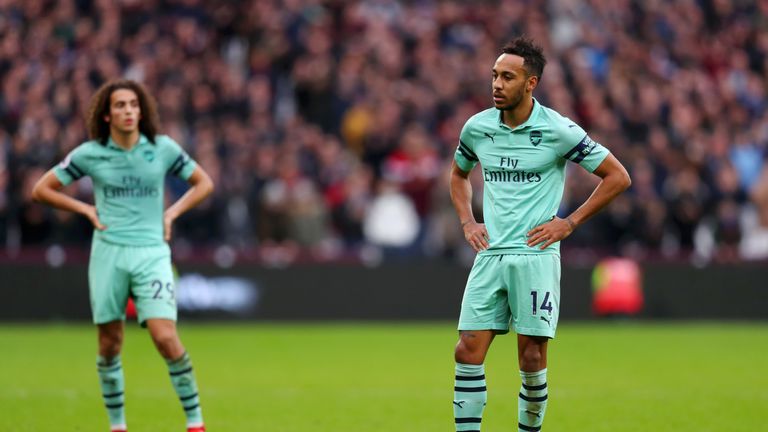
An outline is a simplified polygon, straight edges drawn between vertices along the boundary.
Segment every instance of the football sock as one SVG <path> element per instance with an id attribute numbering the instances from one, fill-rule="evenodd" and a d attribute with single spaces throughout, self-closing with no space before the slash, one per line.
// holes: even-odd
<path id="1" fill-rule="evenodd" d="M 109 422 L 112 430 L 119 429 L 125 429 L 126 422 L 125 418 L 124 397 L 124 378 L 120 355 L 109 359 L 98 355 L 97 360 L 97 367 L 102 394 L 109 418 Z"/>
<path id="2" fill-rule="evenodd" d="M 189 355 L 185 352 L 180 358 L 173 360 L 167 360 L 171 381 L 183 407 L 187 420 L 187 426 L 201 426 L 203 423 L 202 411 L 200 407 L 198 391 L 196 381 L 193 372 L 192 364 Z"/>
<path id="3" fill-rule="evenodd" d="M 519 394 L 518 405 L 519 432 L 533 432 L 540 431 L 542 426 L 547 404 L 547 394 L 548 396 L 546 374 L 547 368 L 536 372 L 530 372 L 520 371 L 522 382 L 522 386 Z"/>
<path id="4" fill-rule="evenodd" d="M 455 383 L 453 407 L 454 411 L 456 431 L 480 431 L 480 427 L 484 408 L 487 400 L 487 393 L 484 369 L 483 365 L 474 365 L 457 363 L 455 370 Z"/>

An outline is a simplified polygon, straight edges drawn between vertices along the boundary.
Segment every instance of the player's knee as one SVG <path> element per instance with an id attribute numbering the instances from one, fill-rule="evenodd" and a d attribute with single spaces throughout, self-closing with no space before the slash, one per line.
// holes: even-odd
<path id="1" fill-rule="evenodd" d="M 165 349 L 170 347 L 174 344 L 176 337 L 175 335 L 169 332 L 164 332 L 159 334 L 153 335 L 153 340 L 156 346 L 160 349 Z"/>
<path id="2" fill-rule="evenodd" d="M 163 332 L 153 335 L 153 341 L 159 352 L 164 358 L 171 359 L 177 357 L 181 354 L 183 354 L 183 349 L 176 333 L 171 331 L 167 332 Z"/>
<path id="3" fill-rule="evenodd" d="M 467 343 L 462 339 L 460 339 L 456 346 L 454 355 L 456 363 L 469 364 L 482 364 L 484 360 L 484 353 L 479 349 Z"/>
<path id="4" fill-rule="evenodd" d="M 121 332 L 99 332 L 99 345 L 100 353 L 104 356 L 108 358 L 114 357 L 120 352 L 123 340 L 123 336 Z"/>
<path id="5" fill-rule="evenodd" d="M 521 354 L 520 359 L 520 369 L 526 371 L 537 371 L 543 369 L 543 357 L 541 352 L 536 345 L 529 345 Z"/>

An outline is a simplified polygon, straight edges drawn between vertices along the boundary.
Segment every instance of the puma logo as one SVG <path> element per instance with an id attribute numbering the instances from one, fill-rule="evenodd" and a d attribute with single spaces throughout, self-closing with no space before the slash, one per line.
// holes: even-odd
<path id="1" fill-rule="evenodd" d="M 484 135 L 490 139 L 491 139 L 492 143 L 496 144 L 494 138 L 496 133 L 495 133 L 492 135 L 486 132 L 484 132 Z"/>
<path id="2" fill-rule="evenodd" d="M 463 404 L 467 402 L 465 401 L 452 401 L 454 402 L 452 403 L 461 409 L 463 409 Z"/>
<path id="3" fill-rule="evenodd" d="M 525 410 L 525 412 L 531 415 L 533 415 L 540 418 L 541 416 L 542 415 L 538 412 L 534 412 L 529 410 Z"/>
<path id="4" fill-rule="evenodd" d="M 551 324 L 550 320 L 542 316 L 540 316 L 540 318 L 541 320 L 546 322 L 550 327 L 551 325 Z"/>

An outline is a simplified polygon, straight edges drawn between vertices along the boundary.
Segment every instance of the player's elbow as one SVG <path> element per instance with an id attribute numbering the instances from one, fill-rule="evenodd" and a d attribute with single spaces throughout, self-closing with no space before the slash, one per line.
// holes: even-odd
<path id="1" fill-rule="evenodd" d="M 629 174 L 626 170 L 622 170 L 621 174 L 619 178 L 619 183 L 620 191 L 623 192 L 627 190 L 631 186 L 632 182 L 631 178 Z"/>
<path id="2" fill-rule="evenodd" d="M 617 194 L 621 193 L 625 191 L 630 187 L 632 182 L 629 174 L 625 168 L 620 166 L 615 169 L 611 171 L 605 179 L 610 185 L 611 189 L 615 191 Z"/>
<path id="3" fill-rule="evenodd" d="M 200 169 L 201 170 L 196 171 L 190 179 L 190 183 L 194 188 L 199 197 L 204 198 L 208 196 L 213 192 L 214 188 L 214 184 L 210 176 L 204 171 Z"/>
<path id="4" fill-rule="evenodd" d="M 44 197 L 44 186 L 39 182 L 35 184 L 31 192 L 31 198 L 34 202 L 43 203 L 45 202 Z"/>
<path id="5" fill-rule="evenodd" d="M 214 184 L 211 178 L 207 176 L 206 176 L 199 186 L 201 188 L 203 197 L 207 197 L 212 194 L 215 188 Z"/>

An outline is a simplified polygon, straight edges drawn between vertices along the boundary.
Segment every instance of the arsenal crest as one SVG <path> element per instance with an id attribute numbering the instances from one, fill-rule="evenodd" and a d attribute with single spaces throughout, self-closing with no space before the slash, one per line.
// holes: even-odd
<path id="1" fill-rule="evenodd" d="M 537 130 L 534 130 L 530 132 L 529 137 L 531 143 L 535 146 L 539 145 L 541 143 L 543 135 L 541 131 Z"/>

